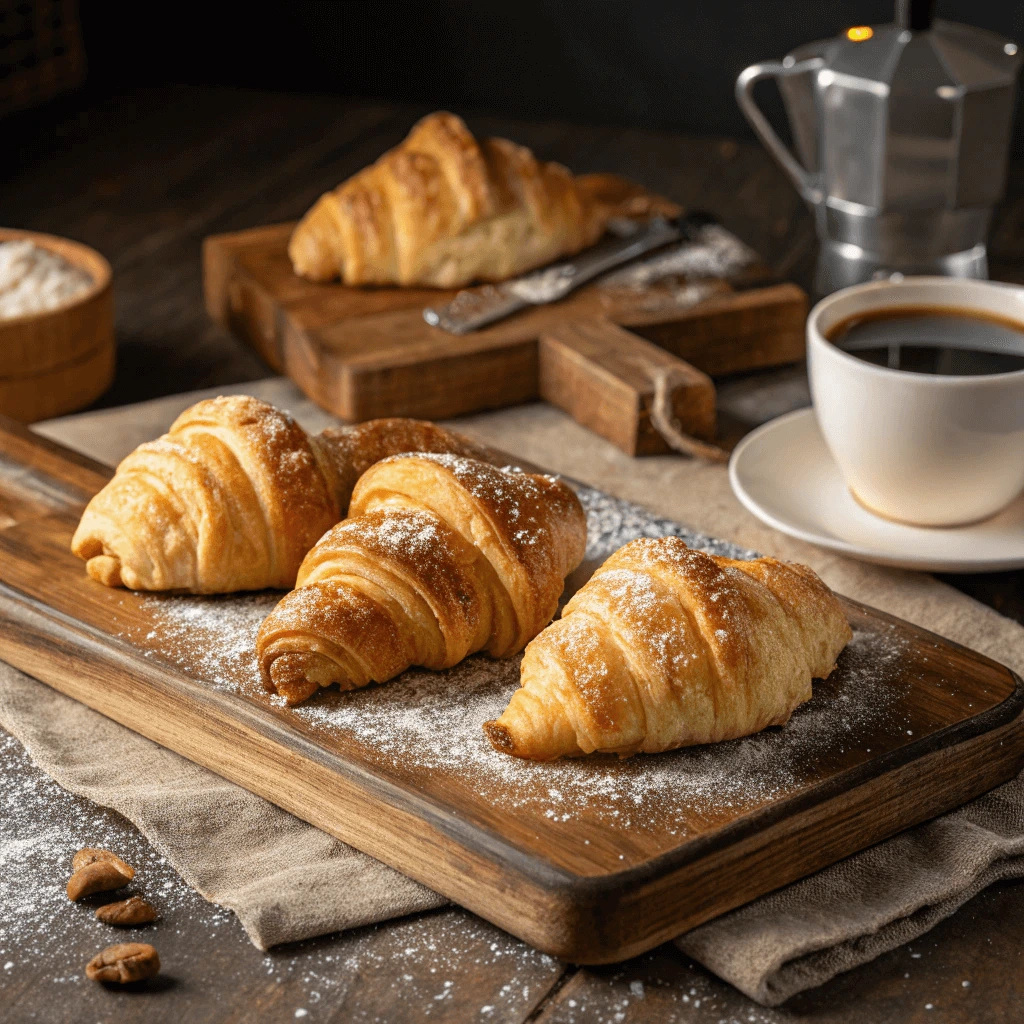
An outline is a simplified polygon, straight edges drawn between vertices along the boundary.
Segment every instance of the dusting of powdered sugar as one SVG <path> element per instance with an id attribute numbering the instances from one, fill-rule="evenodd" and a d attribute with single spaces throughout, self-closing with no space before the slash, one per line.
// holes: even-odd
<path id="1" fill-rule="evenodd" d="M 482 723 L 499 716 L 518 685 L 520 657 L 498 662 L 478 655 L 443 673 L 412 669 L 387 684 L 353 692 L 323 691 L 301 706 L 282 711 L 315 737 L 357 745 L 369 761 L 393 777 L 443 780 L 437 784 L 469 787 L 494 807 L 528 813 L 559 823 L 584 815 L 616 829 L 687 835 L 728 816 L 732 810 L 752 809 L 794 793 L 820 777 L 823 764 L 851 749 L 891 748 L 907 728 L 900 706 L 908 684 L 900 680 L 904 642 L 894 628 L 877 632 L 857 631 L 830 680 L 815 683 L 815 697 L 796 711 L 788 725 L 736 741 L 625 760 L 600 756 L 543 764 L 509 757 L 493 750 L 483 734 Z M 154 628 L 145 639 L 153 657 L 163 657 L 211 685 L 266 704 L 274 703 L 260 682 L 255 655 L 255 633 L 281 595 L 265 594 L 208 598 L 152 596 L 144 600 Z M 623 544 L 638 537 L 678 536 L 692 547 L 726 557 L 751 558 L 754 553 L 695 532 L 624 501 L 585 487 L 576 487 L 589 525 L 586 558 L 592 569 Z"/>
<path id="2" fill-rule="evenodd" d="M 5 1001 L 0 1020 L 29 1019 L 11 1008 L 30 984 L 44 984 L 52 1006 L 77 1006 L 76 1021 L 117 1020 L 105 999 L 149 999 L 151 995 L 105 992 L 85 979 L 84 966 L 99 950 L 114 942 L 152 942 L 162 959 L 160 1000 L 171 1000 L 170 1019 L 188 1019 L 175 1013 L 176 999 L 188 999 L 181 990 L 247 992 L 264 985 L 274 1011 L 259 1020 L 305 1019 L 363 1019 L 362 1010 L 381 1006 L 381 992 L 389 992 L 408 1009 L 409 1019 L 429 1019 L 443 1007 L 461 1018 L 480 1012 L 482 1020 L 523 1019 L 564 968 L 559 962 L 461 909 L 448 908 L 279 947 L 264 953 L 252 946 L 234 913 L 205 899 L 178 876 L 170 863 L 123 817 L 63 789 L 37 766 L 14 737 L 0 730 L 0 995 Z M 138 871 L 128 888 L 71 902 L 64 891 L 74 853 L 84 845 L 110 849 Z M 139 894 L 159 911 L 157 921 L 137 928 L 114 929 L 94 918 L 97 905 Z"/>
<path id="3" fill-rule="evenodd" d="M 640 290 L 668 279 L 698 280 L 731 278 L 758 261 L 757 253 L 729 231 L 717 224 L 708 224 L 699 228 L 696 239 L 689 239 L 613 271 L 601 280 L 601 287 L 624 287 Z"/>
<path id="4" fill-rule="evenodd" d="M 679 536 L 688 546 L 715 555 L 740 559 L 756 558 L 756 553 L 730 542 L 713 538 L 655 514 L 639 506 L 586 486 L 576 485 L 575 489 L 587 516 L 587 560 L 602 561 L 628 541 L 642 537 L 658 538 L 668 536 Z"/>
<path id="5" fill-rule="evenodd" d="M 257 632 L 262 622 L 279 601 L 282 595 L 276 591 L 252 594 L 211 597 L 151 596 L 143 599 L 142 604 L 151 617 L 153 628 L 145 637 L 147 657 L 162 656 L 217 688 L 233 690 L 259 682 L 255 648 Z"/>
<path id="6" fill-rule="evenodd" d="M 183 917 L 214 934 L 233 918 L 229 912 L 206 901 L 179 879 L 169 862 L 121 817 L 61 788 L 31 761 L 17 739 L 0 730 L 0 946 L 0 991 L 6 981 L 22 984 L 27 973 L 50 968 L 54 984 L 79 982 L 84 979 L 84 965 L 95 952 L 112 942 L 148 941 L 159 945 L 166 929 L 175 929 Z M 71 858 L 81 847 L 99 847 L 112 850 L 137 870 L 131 885 L 115 894 L 103 893 L 72 904 L 63 888 L 71 872 Z M 158 921 L 142 927 L 114 930 L 94 918 L 98 904 L 141 894 L 158 910 Z"/>
<path id="7" fill-rule="evenodd" d="M 480 656 L 471 658 L 444 674 L 412 670 L 387 686 L 346 694 L 328 692 L 292 711 L 299 720 L 325 735 L 355 738 L 382 763 L 409 775 L 436 772 L 463 783 L 496 808 L 531 810 L 552 821 L 569 821 L 579 816 L 631 831 L 688 834 L 697 825 L 712 823 L 730 809 L 751 809 L 794 793 L 820 777 L 822 753 L 838 754 L 860 743 L 891 743 L 906 726 L 889 715 L 904 691 L 897 681 L 901 647 L 897 639 L 859 631 L 841 658 L 842 669 L 832 680 L 817 683 L 815 698 L 797 710 L 785 729 L 770 729 L 741 740 L 624 760 L 602 756 L 544 764 L 516 759 L 495 752 L 482 734 L 481 723 L 499 716 L 519 683 L 519 658 L 496 663 Z"/>

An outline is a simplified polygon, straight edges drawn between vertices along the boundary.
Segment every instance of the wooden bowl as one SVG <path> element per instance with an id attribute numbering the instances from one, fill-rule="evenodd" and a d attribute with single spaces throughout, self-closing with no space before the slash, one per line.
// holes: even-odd
<path id="1" fill-rule="evenodd" d="M 27 423 L 65 414 L 89 405 L 110 386 L 114 375 L 115 357 L 111 267 L 105 258 L 88 246 L 60 237 L 40 233 L 0 228 L 0 241 L 27 240 L 58 255 L 89 273 L 93 284 L 82 295 L 54 309 L 12 318 L 0 318 L 0 414 Z"/>

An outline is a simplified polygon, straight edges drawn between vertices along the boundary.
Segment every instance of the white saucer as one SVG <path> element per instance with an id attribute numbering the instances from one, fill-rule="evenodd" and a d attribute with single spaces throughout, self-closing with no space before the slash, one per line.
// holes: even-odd
<path id="1" fill-rule="evenodd" d="M 804 409 L 781 416 L 747 435 L 734 451 L 728 467 L 732 489 L 744 506 L 762 521 L 787 534 L 860 559 L 886 565 L 930 571 L 957 572 L 981 572 L 1024 568 L 1024 495 L 1019 496 L 1008 508 L 989 520 L 961 527 L 932 528 L 903 525 L 872 515 L 852 498 L 822 437 L 812 409 Z"/>

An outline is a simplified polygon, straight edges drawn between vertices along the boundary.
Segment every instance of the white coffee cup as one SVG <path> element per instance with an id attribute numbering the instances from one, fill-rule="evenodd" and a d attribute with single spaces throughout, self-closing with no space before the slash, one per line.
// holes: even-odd
<path id="1" fill-rule="evenodd" d="M 1024 370 L 980 376 L 950 376 L 903 371 L 876 365 L 840 350 L 826 338 L 843 320 L 875 310 L 925 306 L 977 311 L 1024 323 L 1024 288 L 992 282 L 938 277 L 909 277 L 902 280 L 872 282 L 844 289 L 823 299 L 812 309 L 807 324 L 808 369 L 815 415 L 827 445 L 854 497 L 869 510 L 888 519 L 925 526 L 952 526 L 982 520 L 1001 510 L 1024 489 Z"/>

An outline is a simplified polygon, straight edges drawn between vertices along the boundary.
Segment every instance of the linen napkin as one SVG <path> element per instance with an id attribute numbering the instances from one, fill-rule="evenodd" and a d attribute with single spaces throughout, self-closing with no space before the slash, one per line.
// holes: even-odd
<path id="1" fill-rule="evenodd" d="M 21 739 L 36 761 L 64 787 L 113 807 L 130 818 L 199 892 L 234 910 L 259 947 L 346 928 L 438 905 L 442 898 L 267 803 L 10 669 L 0 676 L 0 723 Z M 704 925 L 677 940 L 683 950 L 754 999 L 771 1006 L 920 935 L 992 881 L 1024 874 L 1024 782 L 1019 778 L 956 811 L 908 831 L 808 878 Z M 468 418 L 453 425 L 470 436 L 642 505 L 713 536 L 729 538 L 746 547 L 812 565 L 832 588 L 928 628 L 1024 672 L 1024 628 L 927 575 L 862 564 L 786 537 L 761 525 L 733 499 L 724 469 L 672 456 L 632 460 L 550 407 L 536 404 Z M 112 464 L 138 443 L 163 431 L 179 411 L 204 395 L 193 394 L 47 424 L 41 432 Z M 235 388 L 292 409 L 308 429 L 320 429 L 326 419 L 282 379 Z M 240 835 L 246 839 L 247 857 L 234 859 Z M 280 868 L 282 848 L 288 851 L 287 868 Z"/>
<path id="2" fill-rule="evenodd" d="M 65 789 L 113 809 L 132 821 L 189 885 L 208 899 L 235 912 L 253 943 L 261 948 L 380 921 L 443 905 L 444 898 L 263 799 L 143 737 L 4 663 L 0 663 L 0 724 L 23 744 L 35 763 Z"/>

